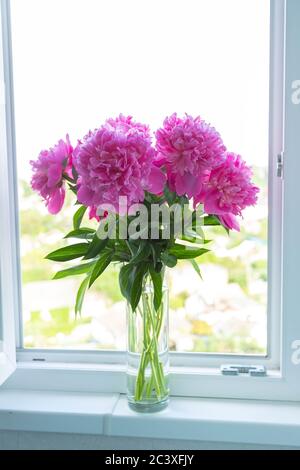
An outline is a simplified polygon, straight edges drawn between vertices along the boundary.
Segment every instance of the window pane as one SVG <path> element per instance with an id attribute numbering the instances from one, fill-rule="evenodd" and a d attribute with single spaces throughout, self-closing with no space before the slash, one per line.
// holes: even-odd
<path id="1" fill-rule="evenodd" d="M 36 158 L 40 150 L 51 146 L 68 132 L 74 142 L 89 130 L 99 126 L 106 118 L 120 113 L 133 115 L 136 119 L 150 124 L 153 130 L 160 126 L 165 116 L 174 112 L 200 115 L 215 126 L 221 134 L 228 149 L 240 153 L 253 168 L 256 181 L 261 190 L 258 206 L 245 212 L 240 231 L 229 236 L 219 228 L 212 231 L 215 241 L 213 251 L 201 259 L 202 282 L 186 261 L 169 273 L 171 310 L 170 315 L 170 337 L 172 349 L 182 351 L 265 353 L 267 341 L 267 213 L 269 48 L 269 0 L 111 0 L 12 0 L 13 46 L 21 233 L 24 341 L 25 347 L 125 349 L 125 308 L 118 288 L 117 269 L 109 269 L 87 295 L 82 317 L 75 321 L 74 302 L 79 280 L 50 281 L 57 267 L 43 259 L 47 253 L 62 245 L 61 239 L 71 227 L 71 203 L 56 217 L 48 215 L 41 201 L 30 189 L 30 160 Z"/>

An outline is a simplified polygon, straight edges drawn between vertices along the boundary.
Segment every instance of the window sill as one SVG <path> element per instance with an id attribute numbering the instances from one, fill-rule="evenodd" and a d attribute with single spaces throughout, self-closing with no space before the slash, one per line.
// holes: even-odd
<path id="1" fill-rule="evenodd" d="M 124 395 L 114 394 L 107 394 L 13 390 L 3 389 L 0 393 L 0 430 L 52 432 L 88 434 L 111 436 L 178 439 L 220 442 L 227 442 L 300 447 L 300 404 L 295 403 L 189 398 L 173 397 L 167 410 L 153 414 L 138 414 L 129 409 Z"/>

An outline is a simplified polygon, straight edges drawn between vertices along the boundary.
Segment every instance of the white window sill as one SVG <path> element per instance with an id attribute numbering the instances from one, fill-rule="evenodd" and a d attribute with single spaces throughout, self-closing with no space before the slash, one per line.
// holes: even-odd
<path id="1" fill-rule="evenodd" d="M 172 397 L 168 409 L 154 414 L 138 414 L 129 409 L 124 395 L 108 394 L 14 390 L 0 390 L 0 430 L 76 433 L 111 436 L 178 439 L 220 442 L 228 442 L 283 446 L 300 446 L 300 403 L 274 402 L 189 398 Z"/>

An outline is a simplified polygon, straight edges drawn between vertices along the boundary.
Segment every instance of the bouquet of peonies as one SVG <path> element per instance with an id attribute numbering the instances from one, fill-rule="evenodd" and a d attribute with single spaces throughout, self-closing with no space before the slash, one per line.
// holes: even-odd
<path id="1" fill-rule="evenodd" d="M 133 393 L 135 403 L 147 398 L 159 400 L 167 393 L 164 374 L 159 359 L 158 343 L 161 332 L 164 291 L 163 284 L 165 267 L 174 268 L 180 258 L 190 260 L 199 275 L 200 271 L 195 259 L 208 252 L 204 231 L 205 226 L 221 225 L 227 230 L 239 230 L 238 218 L 246 207 L 256 204 L 258 189 L 251 181 L 252 172 L 239 155 L 228 152 L 219 134 L 214 128 L 199 117 L 194 118 L 188 115 L 181 118 L 175 114 L 165 119 L 162 127 L 155 132 L 154 143 L 148 126 L 121 115 L 115 119 L 108 119 L 100 128 L 89 132 L 73 149 L 68 136 L 52 148 L 41 152 L 37 160 L 32 162 L 32 188 L 42 196 L 50 213 L 57 214 L 63 206 L 66 188 L 73 192 L 78 208 L 73 218 L 73 230 L 64 237 L 78 239 L 79 243 L 69 244 L 49 254 L 47 259 L 64 262 L 79 258 L 81 263 L 58 272 L 54 278 L 83 274 L 84 278 L 77 293 L 75 312 L 80 313 L 85 292 L 111 263 L 121 263 L 119 279 L 121 292 L 128 302 L 131 314 L 141 314 L 145 321 L 141 349 L 141 356 Z M 148 305 L 144 301 L 140 309 L 140 301 L 147 283 L 151 283 Z M 86 212 L 89 218 L 98 222 L 94 229 L 81 225 Z M 129 334 L 129 341 L 134 349 L 138 340 L 134 334 Z"/>

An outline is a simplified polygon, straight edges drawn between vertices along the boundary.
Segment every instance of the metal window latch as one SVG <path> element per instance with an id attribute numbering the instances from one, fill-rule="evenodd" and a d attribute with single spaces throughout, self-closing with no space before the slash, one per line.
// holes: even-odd
<path id="1" fill-rule="evenodd" d="M 284 152 L 281 152 L 281 153 L 277 155 L 277 165 L 276 169 L 277 177 L 282 178 L 283 178 L 284 160 Z"/>
<path id="2" fill-rule="evenodd" d="M 266 369 L 264 366 L 256 365 L 247 366 L 243 365 L 222 365 L 221 367 L 221 371 L 222 375 L 237 376 L 241 374 L 245 374 L 254 377 L 265 377 L 267 374 Z"/>

